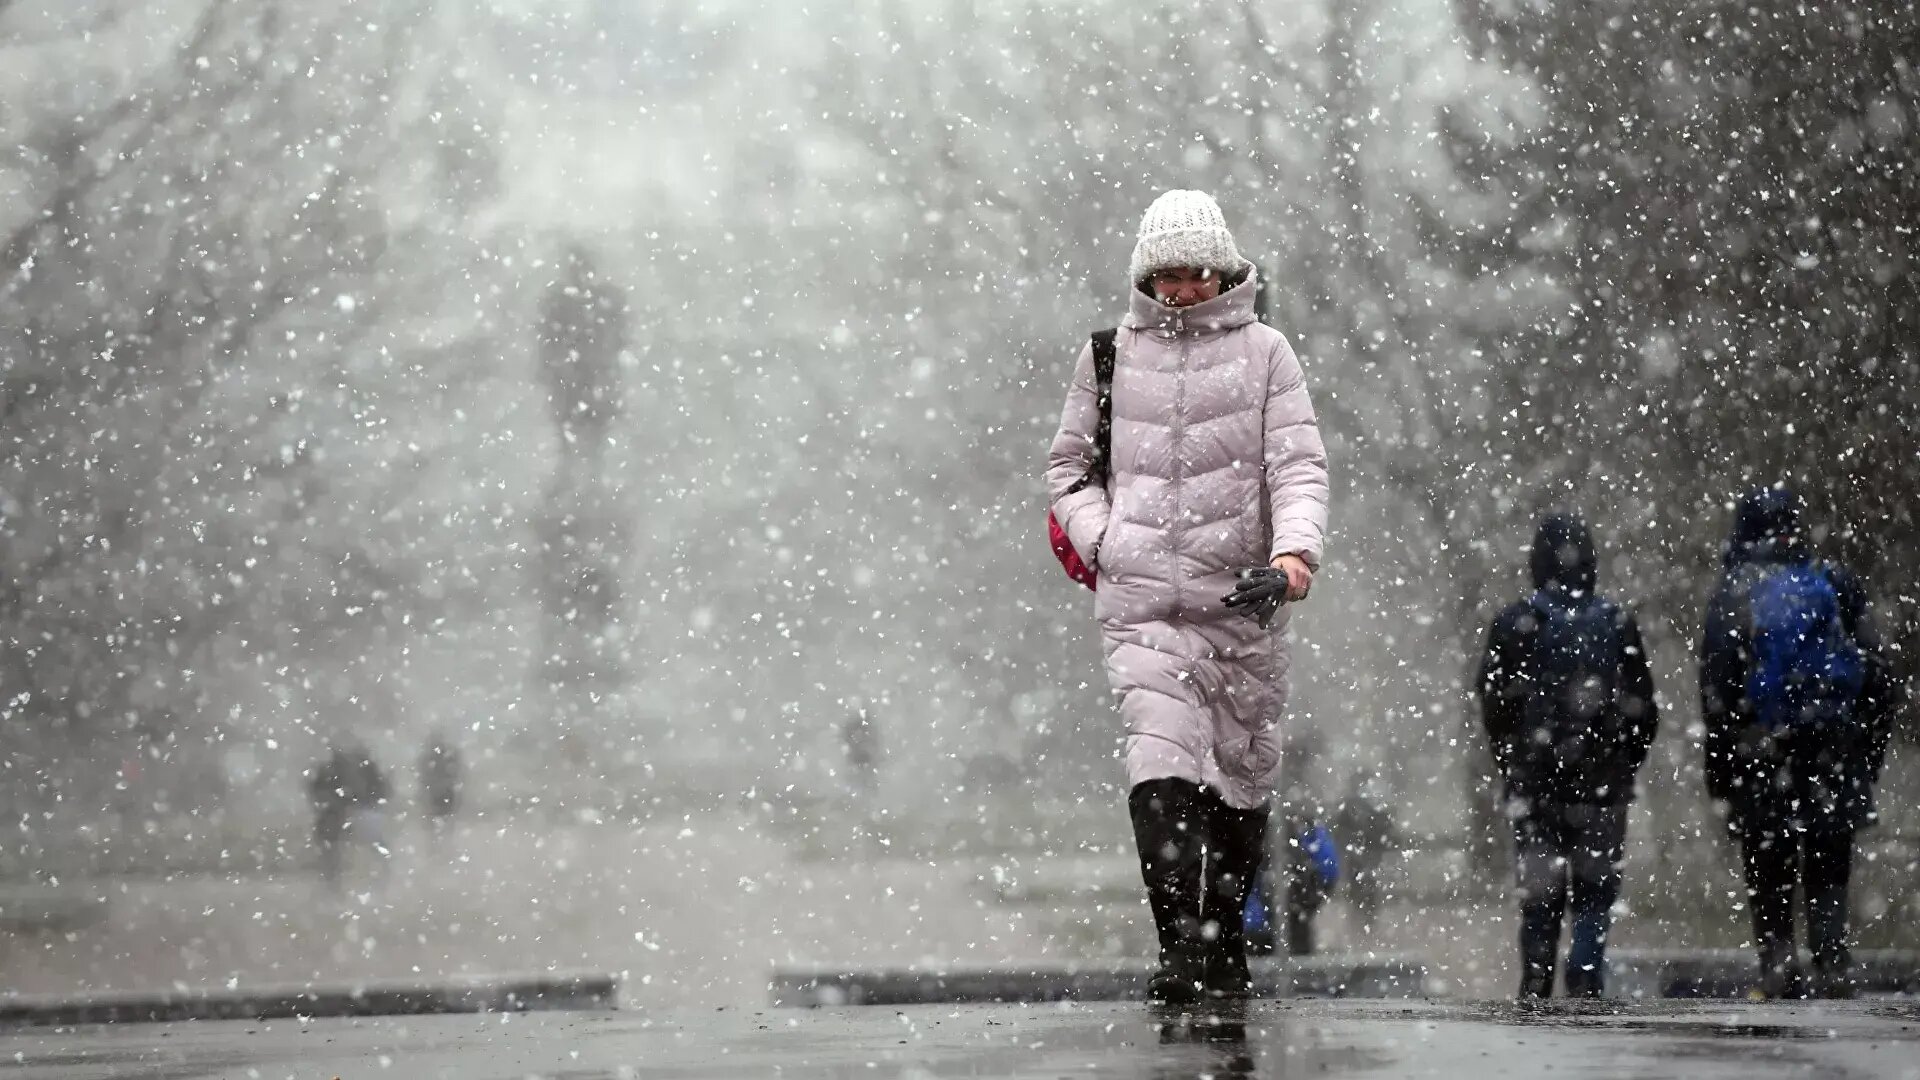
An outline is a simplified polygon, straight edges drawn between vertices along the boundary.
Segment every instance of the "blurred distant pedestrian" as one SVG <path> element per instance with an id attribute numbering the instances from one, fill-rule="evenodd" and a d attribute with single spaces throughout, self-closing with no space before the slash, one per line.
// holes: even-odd
<path id="1" fill-rule="evenodd" d="M 357 739 L 349 738 L 333 746 L 326 760 L 316 769 L 308 785 L 315 812 L 315 841 L 322 878 L 330 885 L 341 885 L 348 850 L 358 847 L 370 848 L 384 859 L 384 816 L 391 793 L 386 778 L 374 760 L 370 749 Z"/>
<path id="2" fill-rule="evenodd" d="M 1361 926 L 1371 928 L 1377 919 L 1387 896 L 1384 877 L 1388 859 L 1398 845 L 1398 832 L 1385 784 L 1377 774 L 1356 772 L 1348 785 L 1347 793 L 1334 817 L 1333 832 L 1343 846 L 1347 899 Z"/>
<path id="3" fill-rule="evenodd" d="M 857 796 L 870 800 L 877 794 L 880 754 L 879 735 L 877 722 L 870 707 L 862 705 L 856 708 L 844 723 L 842 733 L 849 773 L 850 786 Z"/>
<path id="4" fill-rule="evenodd" d="M 417 763 L 422 810 L 425 816 L 430 841 L 441 842 L 451 833 L 454 816 L 458 814 L 464 778 L 461 750 L 441 731 L 437 729 L 430 734 Z"/>
<path id="5" fill-rule="evenodd" d="M 1284 925 L 1287 953 L 1293 956 L 1314 955 L 1318 945 L 1314 922 L 1341 879 L 1341 865 L 1338 844 L 1331 830 L 1317 815 L 1298 814 L 1288 816 L 1285 836 L 1287 876 Z"/>

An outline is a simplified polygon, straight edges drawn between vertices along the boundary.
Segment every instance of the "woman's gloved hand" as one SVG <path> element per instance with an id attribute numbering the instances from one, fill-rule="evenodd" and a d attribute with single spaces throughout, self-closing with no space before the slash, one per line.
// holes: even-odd
<path id="1" fill-rule="evenodd" d="M 1286 600 L 1291 589 L 1290 579 L 1285 571 L 1271 567 L 1257 567 L 1238 571 L 1238 580 L 1233 591 L 1221 601 L 1229 608 L 1256 619 L 1263 629 L 1269 628 L 1272 618 Z"/>

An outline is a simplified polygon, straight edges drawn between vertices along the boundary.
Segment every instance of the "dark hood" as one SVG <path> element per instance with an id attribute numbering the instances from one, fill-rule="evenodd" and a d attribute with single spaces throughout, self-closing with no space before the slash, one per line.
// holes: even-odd
<path id="1" fill-rule="evenodd" d="M 1532 580 L 1536 588 L 1556 587 L 1569 592 L 1592 594 L 1597 580 L 1597 558 L 1590 529 L 1578 515 L 1570 513 L 1554 513 L 1544 517 L 1538 526 L 1530 557 Z"/>
<path id="2" fill-rule="evenodd" d="M 1729 569 L 1748 562 L 1769 562 L 1795 559 L 1804 555 L 1804 547 L 1800 534 L 1801 500 L 1793 490 L 1781 484 L 1752 491 L 1743 498 L 1738 506 L 1732 531 L 1723 549 L 1723 564 Z"/>

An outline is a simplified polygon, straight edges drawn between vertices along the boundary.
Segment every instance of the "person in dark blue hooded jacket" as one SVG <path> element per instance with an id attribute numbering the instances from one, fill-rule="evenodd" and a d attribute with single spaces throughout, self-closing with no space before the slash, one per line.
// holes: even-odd
<path id="1" fill-rule="evenodd" d="M 1801 500 L 1783 486 L 1755 490 L 1741 502 L 1723 557 L 1723 575 L 1706 612 L 1700 670 L 1707 789 L 1741 846 L 1761 975 L 1760 992 L 1767 996 L 1850 995 L 1847 907 L 1855 832 L 1875 818 L 1873 792 L 1887 748 L 1897 692 L 1859 580 L 1843 567 L 1814 558 L 1801 530 Z M 1795 885 L 1803 890 L 1815 978 L 1809 983 L 1797 969 L 1793 936 Z"/>
<path id="2" fill-rule="evenodd" d="M 1569 903 L 1574 911 L 1565 983 L 1569 996 L 1598 997 L 1604 992 L 1605 944 L 1620 887 L 1628 805 L 1658 722 L 1652 678 L 1639 627 L 1632 613 L 1596 592 L 1597 560 L 1591 533 L 1580 517 L 1559 512 L 1541 519 L 1530 557 L 1534 594 L 1502 610 L 1490 630 L 1477 685 L 1483 722 L 1503 777 L 1516 840 L 1516 868 L 1521 901 L 1522 998 L 1548 998 L 1553 988 L 1561 925 Z"/>

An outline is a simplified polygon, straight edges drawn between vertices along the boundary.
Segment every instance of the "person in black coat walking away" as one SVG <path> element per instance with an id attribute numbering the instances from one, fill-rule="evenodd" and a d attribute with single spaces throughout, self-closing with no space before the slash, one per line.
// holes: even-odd
<path id="1" fill-rule="evenodd" d="M 333 745 L 326 760 L 314 771 L 308 786 L 315 813 L 315 840 L 322 879 L 332 888 L 341 884 L 349 844 L 365 845 L 384 855 L 382 832 L 384 810 L 391 793 L 387 780 L 366 745 L 353 737 Z"/>
<path id="2" fill-rule="evenodd" d="M 1551 997 L 1563 916 L 1573 908 L 1565 987 L 1571 997 L 1600 997 L 1604 991 L 1605 945 L 1621 881 L 1628 805 L 1658 722 L 1652 679 L 1639 627 L 1632 613 L 1596 592 L 1597 560 L 1591 533 L 1579 516 L 1560 512 L 1541 519 L 1530 556 L 1534 594 L 1505 608 L 1492 623 L 1476 689 L 1495 760 L 1504 778 L 1508 811 L 1515 830 L 1517 882 L 1521 905 L 1522 999 Z"/>
<path id="3" fill-rule="evenodd" d="M 1700 656 L 1707 789 L 1741 846 L 1760 968 L 1759 995 L 1772 997 L 1849 996 L 1848 893 L 1855 832 L 1875 819 L 1873 792 L 1886 751 L 1898 694 L 1859 581 L 1843 567 L 1814 558 L 1801 531 L 1802 501 L 1788 489 L 1778 486 L 1755 491 L 1742 500 L 1723 558 L 1723 574 L 1707 610 Z M 1795 885 L 1803 892 L 1815 977 L 1810 986 L 1797 968 L 1793 935 Z"/>
<path id="4" fill-rule="evenodd" d="M 869 803 L 877 796 L 880 753 L 878 722 L 871 708 L 863 705 L 855 708 L 843 724 L 842 733 L 849 773 L 849 782 L 854 795 L 865 803 Z"/>
<path id="5" fill-rule="evenodd" d="M 1371 934 L 1388 896 L 1387 861 L 1398 845 L 1398 831 L 1386 781 L 1376 773 L 1362 772 L 1355 774 L 1348 785 L 1347 794 L 1334 818 L 1333 834 L 1343 846 L 1347 896 L 1349 904 L 1364 932 Z"/>
<path id="6" fill-rule="evenodd" d="M 458 811 L 463 782 L 463 763 L 460 749 L 441 731 L 436 729 L 430 735 L 417 764 L 422 809 L 426 819 L 429 841 L 437 845 L 452 833 L 453 819 Z"/>

